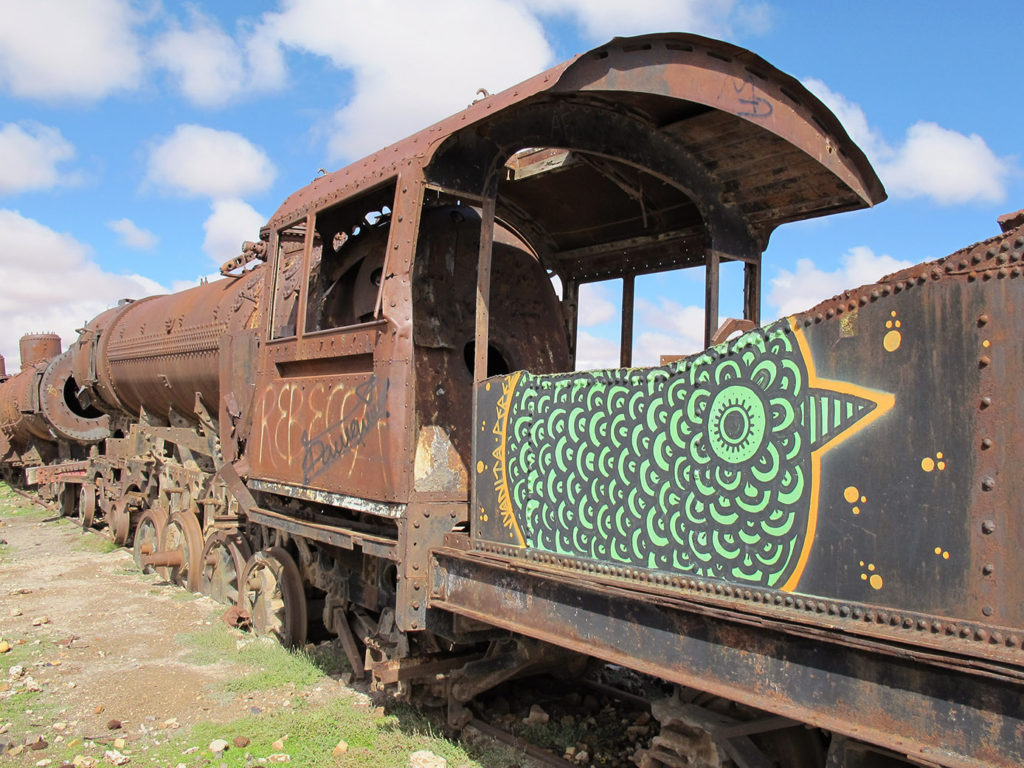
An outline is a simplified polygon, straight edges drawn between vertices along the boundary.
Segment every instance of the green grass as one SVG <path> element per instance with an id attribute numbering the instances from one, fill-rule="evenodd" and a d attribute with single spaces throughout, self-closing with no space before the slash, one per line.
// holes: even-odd
<path id="1" fill-rule="evenodd" d="M 133 749 L 133 764 L 171 766 L 183 763 L 188 767 L 225 764 L 230 768 L 249 765 L 277 751 L 271 745 L 286 736 L 282 751 L 290 756 L 290 764 L 313 768 L 342 765 L 354 768 L 406 768 L 411 753 L 425 749 L 445 758 L 451 768 L 507 768 L 523 764 L 523 757 L 510 747 L 480 748 L 447 740 L 437 733 L 428 719 L 412 709 L 399 707 L 389 714 L 381 715 L 366 707 L 358 707 L 339 697 L 319 707 L 248 716 L 225 724 L 199 723 L 187 734 L 177 736 L 167 743 L 145 750 Z M 229 747 L 220 760 L 214 760 L 207 747 L 214 739 L 223 739 L 231 744 L 236 737 L 245 737 L 251 742 L 243 748 Z M 336 757 L 331 753 L 342 739 L 348 744 L 344 757 Z M 185 749 L 198 745 L 198 750 L 184 755 Z"/>
<path id="2" fill-rule="evenodd" d="M 310 655 L 302 651 L 289 651 L 277 643 L 267 639 L 252 638 L 237 653 L 237 660 L 255 671 L 243 677 L 234 679 L 225 684 L 225 690 L 238 694 L 275 689 L 292 683 L 298 688 L 304 687 L 324 677 L 324 673 L 314 662 Z"/>
<path id="3" fill-rule="evenodd" d="M 31 502 L 18 494 L 6 483 L 0 482 L 0 517 L 37 517 L 41 519 L 54 516 L 54 512 Z"/>
<path id="4" fill-rule="evenodd" d="M 526 723 L 514 729 L 515 733 L 527 741 L 543 748 L 547 748 L 561 754 L 568 748 L 573 746 L 582 741 L 590 730 L 584 723 L 584 718 L 577 718 L 570 722 L 563 720 L 557 721 L 553 719 L 547 723 Z"/>
<path id="5" fill-rule="evenodd" d="M 115 544 L 113 540 L 99 534 L 93 533 L 83 533 L 76 541 L 74 546 L 77 551 L 86 551 L 104 554 L 116 551 L 120 548 Z"/>
<path id="6" fill-rule="evenodd" d="M 30 692 L 20 689 L 13 689 L 18 691 L 12 695 L 0 697 L 0 724 L 12 723 L 11 732 L 22 733 L 32 730 L 31 722 L 47 721 L 56 707 L 44 691 Z M 43 640 L 18 643 L 26 637 L 4 635 L 2 639 L 11 644 L 11 650 L 0 655 L 0 682 L 16 682 L 9 675 L 10 668 L 19 665 L 23 666 L 25 671 L 21 681 L 30 676 L 39 679 L 41 674 L 33 664 L 46 661 L 56 654 L 56 646 L 51 642 Z"/>
<path id="7" fill-rule="evenodd" d="M 269 690 L 289 685 L 300 688 L 316 682 L 328 674 L 336 674 L 348 669 L 347 663 L 338 659 L 338 655 L 326 650 L 317 649 L 310 653 L 303 650 L 290 651 L 268 638 L 259 638 L 234 630 L 218 620 L 199 632 L 182 634 L 177 637 L 178 643 L 191 649 L 184 661 L 198 665 L 208 665 L 227 661 L 242 665 L 249 673 L 231 680 L 224 685 L 224 691 L 240 694 Z"/>
<path id="8" fill-rule="evenodd" d="M 209 626 L 197 632 L 184 633 L 177 635 L 175 639 L 177 644 L 191 649 L 183 661 L 198 666 L 204 666 L 218 663 L 237 656 L 237 641 L 244 635 L 219 621 L 212 621 Z"/>

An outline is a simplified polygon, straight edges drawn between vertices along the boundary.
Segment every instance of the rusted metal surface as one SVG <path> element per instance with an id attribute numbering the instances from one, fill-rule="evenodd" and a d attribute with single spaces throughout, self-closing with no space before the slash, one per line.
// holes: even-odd
<path id="1" fill-rule="evenodd" d="M 40 397 L 40 381 L 46 368 L 46 362 L 38 362 L 0 383 L 0 458 L 7 464 L 21 466 L 31 466 L 54 460 L 56 456 L 55 440 L 41 412 Z"/>
<path id="2" fill-rule="evenodd" d="M 979 677 L 958 666 L 911 664 L 882 645 L 851 647 L 789 634 L 765 622 L 745 622 L 729 612 L 695 613 L 687 601 L 641 600 L 627 587 L 601 587 L 580 579 L 570 580 L 559 574 L 510 569 L 500 560 L 473 553 L 443 549 L 438 555 L 434 600 L 436 605 L 514 631 L 788 717 L 878 744 L 894 744 L 894 750 L 948 767 L 1011 766 L 1024 761 L 1024 721 L 1020 707 L 1020 681 Z"/>
<path id="3" fill-rule="evenodd" d="M 78 385 L 72 373 L 72 355 L 70 350 L 50 360 L 40 380 L 40 409 L 43 417 L 58 437 L 71 442 L 86 443 L 95 443 L 110 436 L 110 416 L 91 406 L 83 406 L 78 398 Z"/>
<path id="4" fill-rule="evenodd" d="M 61 354 L 61 341 L 60 336 L 54 333 L 39 333 L 37 334 L 25 334 L 19 340 L 19 347 L 21 362 L 21 370 L 25 371 L 39 363 L 44 363 Z"/>
<path id="5" fill-rule="evenodd" d="M 130 303 L 104 314 L 74 348 L 74 370 L 81 386 L 89 387 L 98 403 L 136 417 L 142 408 L 166 421 L 171 408 L 184 417 L 194 418 L 197 392 L 209 403 L 220 403 L 220 347 L 223 336 L 259 324 L 259 294 L 262 284 L 260 269 L 241 276 L 208 283 L 177 294 L 153 297 Z"/>

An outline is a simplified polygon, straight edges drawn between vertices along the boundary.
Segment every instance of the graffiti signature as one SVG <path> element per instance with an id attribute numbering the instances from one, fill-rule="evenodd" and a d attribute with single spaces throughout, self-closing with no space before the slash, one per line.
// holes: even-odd
<path id="1" fill-rule="evenodd" d="M 737 94 L 743 94 L 749 88 L 750 98 L 737 98 L 740 104 L 746 105 L 747 109 L 742 109 L 737 112 L 738 116 L 753 118 L 765 118 L 771 115 L 773 111 L 773 107 L 770 101 L 758 95 L 757 87 L 751 78 L 738 81 L 733 87 Z"/>
<path id="2" fill-rule="evenodd" d="M 378 423 L 388 417 L 386 403 L 390 380 L 385 379 L 381 385 L 375 375 L 371 377 L 355 389 L 356 405 L 339 419 L 317 434 L 310 436 L 306 430 L 302 431 L 301 440 L 303 450 L 302 469 L 304 480 L 308 482 L 326 470 L 343 455 L 359 446 Z"/>

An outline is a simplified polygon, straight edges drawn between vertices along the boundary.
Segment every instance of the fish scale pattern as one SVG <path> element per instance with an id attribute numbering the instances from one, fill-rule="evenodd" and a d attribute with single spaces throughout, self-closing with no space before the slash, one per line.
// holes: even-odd
<path id="1" fill-rule="evenodd" d="M 810 387 L 808 366 L 791 328 L 782 321 L 679 363 L 655 368 L 540 377 L 522 374 L 509 401 L 505 453 L 508 494 L 527 547 L 557 554 L 764 586 L 779 586 L 791 575 L 804 546 L 811 506 L 812 452 L 874 408 L 874 403 L 851 394 Z"/>

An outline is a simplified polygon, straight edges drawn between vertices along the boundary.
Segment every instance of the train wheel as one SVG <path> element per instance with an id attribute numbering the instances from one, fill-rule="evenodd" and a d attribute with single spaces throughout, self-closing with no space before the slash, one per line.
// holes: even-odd
<path id="1" fill-rule="evenodd" d="M 113 541 L 119 547 L 125 546 L 129 540 L 131 521 L 130 510 L 132 499 L 125 496 L 113 502 L 108 517 L 108 523 Z"/>
<path id="2" fill-rule="evenodd" d="M 202 554 L 202 566 L 200 591 L 218 602 L 229 605 L 238 605 L 240 596 L 240 586 L 246 564 L 251 555 L 251 548 L 243 535 L 236 531 L 217 531 L 207 541 Z"/>
<path id="3" fill-rule="evenodd" d="M 180 552 L 181 556 L 178 564 L 170 565 L 168 569 L 167 578 L 170 582 L 194 592 L 199 590 L 202 567 L 203 536 L 201 527 L 194 513 L 190 511 L 178 511 L 171 515 L 164 530 L 161 550 L 168 552 Z"/>
<path id="4" fill-rule="evenodd" d="M 155 573 L 154 567 L 143 561 L 144 557 L 157 553 L 161 550 L 163 532 L 167 522 L 167 513 L 162 507 L 154 507 L 147 510 L 140 518 L 136 530 L 133 549 L 135 563 L 140 570 L 145 573 Z"/>
<path id="5" fill-rule="evenodd" d="M 79 493 L 77 509 L 78 511 L 78 521 L 84 531 L 92 528 L 95 516 L 96 506 L 96 486 L 93 484 L 83 484 Z"/>
<path id="6" fill-rule="evenodd" d="M 305 643 L 307 628 L 307 614 L 305 597 L 300 573 L 292 557 L 281 547 L 271 547 L 254 554 L 249 560 L 243 574 L 241 608 L 248 612 L 254 632 L 262 636 L 275 636 L 285 647 L 297 647 Z"/>

